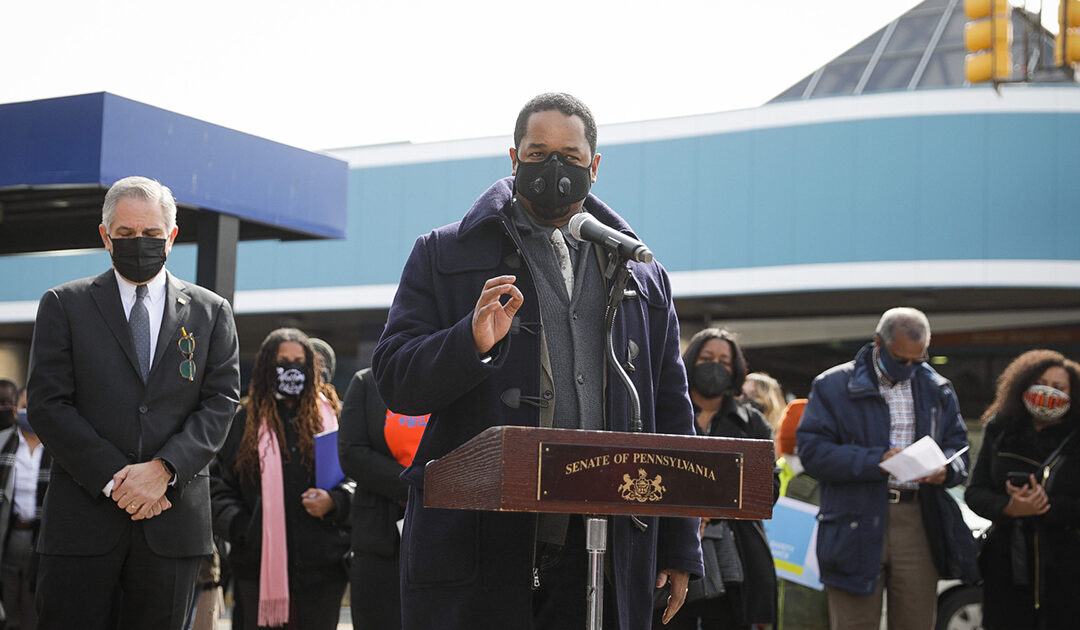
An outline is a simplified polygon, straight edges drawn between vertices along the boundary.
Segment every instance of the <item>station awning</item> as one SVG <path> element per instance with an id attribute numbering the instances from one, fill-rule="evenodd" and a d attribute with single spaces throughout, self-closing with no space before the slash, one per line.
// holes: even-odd
<path id="1" fill-rule="evenodd" d="M 0 105 L 0 254 L 101 247 L 97 231 L 105 192 L 112 183 L 125 176 L 138 175 L 154 178 L 171 188 L 177 201 L 180 242 L 195 242 L 210 213 L 236 219 L 239 240 L 344 238 L 346 218 L 347 163 L 333 157 L 295 148 L 110 94 L 97 93 Z"/>

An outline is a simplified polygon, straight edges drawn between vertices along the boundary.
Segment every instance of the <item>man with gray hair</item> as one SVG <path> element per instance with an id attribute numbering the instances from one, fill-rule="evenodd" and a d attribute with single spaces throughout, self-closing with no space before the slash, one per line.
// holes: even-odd
<path id="1" fill-rule="evenodd" d="M 852 361 L 827 370 L 815 379 L 806 409 L 796 433 L 798 453 L 807 473 L 820 480 L 821 490 L 817 550 L 821 579 L 827 588 L 831 629 L 879 629 L 883 591 L 888 591 L 888 624 L 891 630 L 929 630 L 934 627 L 936 612 L 936 584 L 939 576 L 956 577 L 957 565 L 973 562 L 973 558 L 959 558 L 963 545 L 951 539 L 951 517 L 958 511 L 943 490 L 966 480 L 969 458 L 964 454 L 924 478 L 902 483 L 880 468 L 881 463 L 928 434 L 948 457 L 967 446 L 967 433 L 951 383 L 926 364 L 931 334 L 927 316 L 917 309 L 900 307 L 886 311 L 878 323 L 873 341 L 862 348 Z M 963 566 L 966 576 L 974 566 Z"/>
<path id="2" fill-rule="evenodd" d="M 207 466 L 226 436 L 239 397 L 238 343 L 230 304 L 218 295 L 172 276 L 163 267 L 177 235 L 175 202 L 168 187 L 145 177 L 127 177 L 116 182 L 105 195 L 99 232 L 113 267 L 100 275 L 63 284 L 46 292 L 40 301 L 33 336 L 28 385 L 28 408 L 32 426 L 53 458 L 52 477 L 45 498 L 37 549 L 41 555 L 37 596 L 40 629 L 182 629 L 193 593 L 200 558 L 212 552 Z"/>

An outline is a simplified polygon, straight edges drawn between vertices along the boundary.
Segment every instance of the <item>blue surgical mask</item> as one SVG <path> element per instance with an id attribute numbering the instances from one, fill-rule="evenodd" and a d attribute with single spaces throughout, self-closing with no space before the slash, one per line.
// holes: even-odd
<path id="1" fill-rule="evenodd" d="M 878 368 L 895 383 L 903 382 L 912 378 L 920 363 L 915 363 L 912 365 L 903 365 L 898 362 L 892 357 L 884 343 L 878 349 Z"/>
<path id="2" fill-rule="evenodd" d="M 23 408 L 17 410 L 16 423 L 26 434 L 34 434 L 36 433 L 29 423 L 27 413 L 27 409 Z"/>

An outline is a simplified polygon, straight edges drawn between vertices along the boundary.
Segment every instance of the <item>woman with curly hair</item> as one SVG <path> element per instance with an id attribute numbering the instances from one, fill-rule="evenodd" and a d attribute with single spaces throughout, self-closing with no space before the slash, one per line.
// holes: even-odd
<path id="1" fill-rule="evenodd" d="M 329 491 L 315 487 L 314 460 L 314 435 L 337 428 L 337 419 L 330 403 L 319 393 L 320 379 L 309 338 L 300 330 L 285 328 L 272 331 L 260 346 L 254 364 L 247 403 L 239 409 L 213 469 L 212 498 L 215 533 L 231 543 L 229 558 L 236 581 L 235 595 L 244 629 L 283 627 L 319 630 L 336 628 L 347 577 L 342 560 L 349 548 L 348 517 L 353 482 L 346 480 Z"/>
<path id="2" fill-rule="evenodd" d="M 1080 435 L 1080 415 L 1070 404 L 1071 392 L 1080 390 L 1080 366 L 1055 351 L 1034 349 L 1017 357 L 999 377 L 995 399 L 982 418 L 986 424 L 983 441 L 965 498 L 973 511 L 994 522 L 980 552 L 979 563 L 984 580 L 983 621 L 987 629 L 1048 628 L 1074 627 L 1076 602 L 1080 600 L 1080 582 L 1074 573 L 1080 564 Z"/>

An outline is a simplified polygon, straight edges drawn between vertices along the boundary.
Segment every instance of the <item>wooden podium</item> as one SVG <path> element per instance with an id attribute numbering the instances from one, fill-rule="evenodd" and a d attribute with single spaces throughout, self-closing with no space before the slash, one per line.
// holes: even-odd
<path id="1" fill-rule="evenodd" d="M 642 528 L 646 527 L 635 516 L 702 517 L 734 519 L 769 519 L 772 513 L 774 448 L 772 441 L 657 434 L 498 426 L 486 430 L 443 457 L 425 465 L 425 507 L 479 510 L 571 513 L 586 515 L 585 547 L 589 557 L 588 580 L 585 595 L 587 607 L 586 630 L 600 630 L 603 617 L 604 554 L 607 542 L 607 515 L 630 515 Z"/>
<path id="2" fill-rule="evenodd" d="M 774 450 L 772 441 L 657 434 L 501 426 L 491 427 L 443 457 L 428 463 L 425 469 L 425 506 L 437 508 L 613 515 L 700 516 L 730 519 L 770 519 L 772 514 Z"/>

